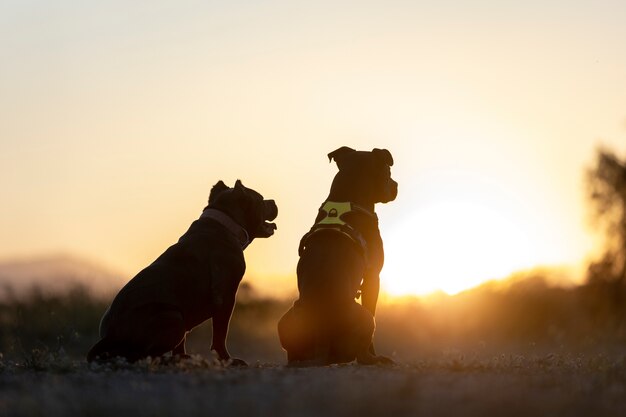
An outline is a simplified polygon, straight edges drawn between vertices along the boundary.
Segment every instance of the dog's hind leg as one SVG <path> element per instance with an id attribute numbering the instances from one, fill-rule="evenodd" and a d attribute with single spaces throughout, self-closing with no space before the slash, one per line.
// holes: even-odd
<path id="1" fill-rule="evenodd" d="M 287 353 L 288 364 L 292 365 L 308 363 L 313 360 L 316 356 L 315 330 L 312 321 L 298 305 L 296 301 L 296 305 L 288 310 L 278 322 L 278 332 L 281 345 Z"/>
<path id="2" fill-rule="evenodd" d="M 135 349 L 138 356 L 143 357 L 149 356 L 156 357 L 164 355 L 165 353 L 172 352 L 181 347 L 184 351 L 184 341 L 186 333 L 183 317 L 179 310 L 175 309 L 168 309 L 159 311 L 148 319 L 132 340 L 132 344 Z"/>
<path id="3" fill-rule="evenodd" d="M 305 359 L 305 347 L 306 331 L 303 320 L 300 319 L 294 310 L 293 306 L 281 317 L 277 325 L 278 334 L 281 345 L 287 353 L 288 363 Z"/>
<path id="4" fill-rule="evenodd" d="M 87 354 L 86 359 L 89 363 L 90 362 L 101 360 L 108 360 L 116 356 L 113 352 L 114 352 L 114 347 L 110 339 L 105 337 L 99 341 L 91 348 Z"/>
<path id="5" fill-rule="evenodd" d="M 109 322 L 107 333 L 87 354 L 87 361 L 100 360 L 109 360 L 115 357 L 124 357 L 131 363 L 148 356 L 157 357 L 174 350 L 183 342 L 186 332 L 183 317 L 180 311 L 172 306 L 161 304 L 151 304 L 142 306 L 133 310 L 114 322 Z"/>
<path id="6" fill-rule="evenodd" d="M 358 303 L 353 302 L 345 312 L 341 315 L 344 319 L 335 323 L 335 333 L 333 334 L 331 356 L 333 363 L 344 363 L 356 360 L 360 363 L 375 361 L 374 356 L 368 353 L 368 349 L 372 340 L 375 327 L 374 319 L 370 313 Z"/>
<path id="7" fill-rule="evenodd" d="M 278 324 L 279 339 L 283 348 L 287 351 L 288 363 L 291 366 L 321 366 L 330 364 L 331 342 L 332 344 L 331 331 L 329 327 L 330 320 L 324 315 L 310 311 L 304 308 L 297 301 L 294 306 L 281 318 Z"/>

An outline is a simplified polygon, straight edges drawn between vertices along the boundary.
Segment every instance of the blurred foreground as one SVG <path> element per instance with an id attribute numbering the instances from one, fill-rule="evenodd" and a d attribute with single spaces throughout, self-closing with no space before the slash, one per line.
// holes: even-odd
<path id="1" fill-rule="evenodd" d="M 0 372 L 0 415 L 13 416 L 152 416 L 349 416 L 485 416 L 623 416 L 626 412 L 626 365 L 623 358 L 617 361 L 600 356 L 583 359 L 549 355 L 543 358 L 501 357 L 486 361 L 448 359 L 423 361 L 417 364 L 386 367 L 368 367 L 349 365 L 301 369 L 264 365 L 241 369 L 226 369 L 213 366 L 200 360 L 178 365 L 158 366 L 148 362 L 115 368 L 89 367 L 84 363 L 46 372 L 19 371 L 9 367 Z"/>
<path id="2" fill-rule="evenodd" d="M 241 287 L 229 337 L 231 354 L 249 361 L 250 368 L 225 368 L 213 361 L 209 350 L 211 334 L 210 322 L 193 330 L 187 346 L 193 358 L 181 362 L 145 360 L 132 365 L 121 362 L 103 365 L 85 363 L 84 354 L 97 339 L 98 322 L 109 300 L 104 301 L 77 287 L 64 295 L 47 295 L 37 290 L 26 296 L 7 297 L 0 302 L 0 415 L 21 416 L 110 415 L 142 417 L 159 415 L 294 416 L 462 415 L 466 416 L 505 415 L 621 416 L 626 414 L 626 338 L 623 294 L 610 283 L 600 281 L 568 289 L 548 286 L 541 277 L 530 277 L 505 285 L 492 283 L 452 297 L 440 296 L 427 299 L 410 299 L 380 305 L 376 341 L 379 353 L 393 356 L 398 365 L 385 367 L 349 365 L 299 369 L 282 366 L 286 362 L 276 334 L 276 322 L 291 302 L 258 298 L 248 286 Z"/>
<path id="3" fill-rule="evenodd" d="M 410 298 L 380 304 L 377 315 L 376 345 L 379 353 L 392 356 L 397 362 L 408 363 L 456 352 L 482 359 L 503 354 L 623 354 L 626 350 L 626 295 L 610 282 L 594 281 L 582 286 L 566 288 L 549 286 L 541 276 L 530 275 L 507 283 L 488 283 L 455 296 L 438 295 L 424 299 Z M 0 300 L 0 351 L 6 361 L 23 362 L 32 357 L 34 351 L 81 360 L 90 346 L 98 340 L 98 323 L 111 298 L 94 297 L 85 289 L 77 287 L 63 294 L 47 295 L 42 290 L 34 290 L 25 296 L 9 295 Z M 229 347 L 232 355 L 254 362 L 284 364 L 285 358 L 277 338 L 276 323 L 292 302 L 257 297 L 247 284 L 240 288 L 229 334 Z M 190 332 L 187 346 L 189 353 L 210 356 L 211 323 L 207 322 Z"/>

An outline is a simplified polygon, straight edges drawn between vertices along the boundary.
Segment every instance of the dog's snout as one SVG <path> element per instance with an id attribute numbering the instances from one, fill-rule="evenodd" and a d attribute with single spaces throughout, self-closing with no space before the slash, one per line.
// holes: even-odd
<path id="1" fill-rule="evenodd" d="M 398 183 L 392 179 L 390 178 L 387 184 L 387 188 L 386 192 L 387 194 L 386 198 L 384 202 L 389 202 L 395 200 L 397 196 L 398 192 Z"/>
<path id="2" fill-rule="evenodd" d="M 264 219 L 269 221 L 273 220 L 277 217 L 278 213 L 277 205 L 276 204 L 274 200 L 264 200 Z"/>
<path id="3" fill-rule="evenodd" d="M 391 187 L 392 193 L 394 198 L 397 197 L 398 189 L 398 184 L 396 181 L 392 180 L 391 181 Z"/>

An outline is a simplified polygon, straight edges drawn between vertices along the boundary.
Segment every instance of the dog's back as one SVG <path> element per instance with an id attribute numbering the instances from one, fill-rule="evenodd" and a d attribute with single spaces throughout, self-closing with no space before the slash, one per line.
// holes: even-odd
<path id="1" fill-rule="evenodd" d="M 235 303 L 236 291 L 245 271 L 243 251 L 253 239 L 271 237 L 277 226 L 270 221 L 277 217 L 278 209 L 274 200 L 267 200 L 255 190 L 245 187 L 239 179 L 232 188 L 220 181 L 212 187 L 207 205 L 198 220 L 194 221 L 185 234 L 152 263 L 133 278 L 117 295 L 101 321 L 101 339 L 89 352 L 88 359 L 107 358 L 117 355 L 133 360 L 148 356 L 160 356 L 168 352 L 184 357 L 186 333 L 207 319 L 213 318 L 213 347 L 221 361 L 227 361 L 231 359 L 226 346 L 226 337 L 230 319 Z M 239 359 L 233 359 L 233 363 L 246 363 Z"/>
<path id="2" fill-rule="evenodd" d="M 239 282 L 223 282 L 225 274 L 214 273 L 218 269 L 232 271 L 231 277 L 242 277 L 245 270 L 245 262 L 239 243 L 219 225 L 209 219 L 197 219 L 177 243 L 171 246 L 151 264 L 140 272 L 123 287 L 111 304 L 106 319 L 107 327 L 118 325 L 117 320 L 123 318 L 127 312 L 150 303 L 157 303 L 174 306 L 182 312 L 186 327 L 193 327 L 210 317 L 212 306 L 215 302 L 214 298 L 228 289 L 236 289 Z M 106 335 L 108 329 L 102 326 L 102 336 Z"/>

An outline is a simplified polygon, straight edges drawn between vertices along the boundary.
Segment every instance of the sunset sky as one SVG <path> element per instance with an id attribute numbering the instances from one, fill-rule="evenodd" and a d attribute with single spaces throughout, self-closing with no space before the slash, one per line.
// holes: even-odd
<path id="1" fill-rule="evenodd" d="M 439 289 L 452 293 L 486 280 L 538 265 L 580 266 L 593 250 L 593 237 L 587 225 L 582 170 L 592 162 L 596 145 L 605 144 L 624 156 L 626 147 L 626 1 L 611 1 L 307 1 L 50 1 L 4 0 L 0 5 L 0 259 L 64 252 L 87 257 L 131 277 L 177 240 L 204 207 L 211 185 L 221 179 L 232 185 L 237 178 L 279 204 L 278 231 L 271 239 L 255 242 L 246 252 L 248 271 L 245 280 L 265 291 L 293 291 L 298 239 L 308 230 L 337 170 L 325 154 L 343 145 L 364 150 L 388 148 L 396 160 L 391 172 L 400 185 L 397 201 L 377 207 L 387 254 L 382 287 L 392 294 L 423 293 Z"/>

